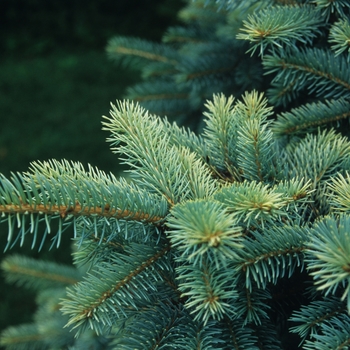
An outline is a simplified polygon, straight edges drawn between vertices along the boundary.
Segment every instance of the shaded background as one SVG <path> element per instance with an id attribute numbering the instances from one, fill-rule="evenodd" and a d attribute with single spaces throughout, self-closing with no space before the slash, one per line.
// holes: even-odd
<path id="1" fill-rule="evenodd" d="M 119 168 L 116 156 L 111 153 L 105 140 L 108 135 L 101 130 L 101 116 L 108 114 L 110 102 L 122 97 L 127 86 L 140 80 L 138 72 L 126 70 L 108 60 L 105 49 L 108 40 L 115 35 L 128 35 L 159 41 L 166 28 L 176 24 L 176 13 L 185 4 L 178 0 L 151 0 L 147 1 L 125 0 L 95 0 L 91 1 L 71 0 L 0 0 L 0 172 L 9 177 L 10 171 L 25 171 L 32 160 L 65 159 L 80 161 L 85 165 L 89 163 L 108 172 L 118 173 Z M 30 321 L 31 315 L 35 309 L 34 294 L 22 288 L 5 283 L 1 274 L 0 285 L 0 330 L 10 325 Z M 70 263 L 70 236 L 66 235 L 60 249 L 48 251 L 49 242 L 42 252 L 30 249 L 31 242 L 27 241 L 23 248 L 14 247 L 9 253 L 19 253 L 38 258 Z M 7 225 L 3 223 L 0 226 L 0 253 L 6 244 L 7 232 Z"/>
<path id="2" fill-rule="evenodd" d="M 1 54 L 0 85 L 0 171 L 7 175 L 10 170 L 25 170 L 29 162 L 36 159 L 63 158 L 92 162 L 96 165 L 113 168 L 113 161 L 104 142 L 105 136 L 101 131 L 101 115 L 109 112 L 109 102 L 121 97 L 126 86 L 136 81 L 138 77 L 136 72 L 123 70 L 114 63 L 108 60 L 104 50 L 108 40 L 115 35 L 135 36 L 158 41 L 167 27 L 176 23 L 176 13 L 183 4 L 180 0 L 154 0 L 148 1 L 126 0 L 95 0 L 91 1 L 71 0 L 0 0 L 0 50 Z"/>

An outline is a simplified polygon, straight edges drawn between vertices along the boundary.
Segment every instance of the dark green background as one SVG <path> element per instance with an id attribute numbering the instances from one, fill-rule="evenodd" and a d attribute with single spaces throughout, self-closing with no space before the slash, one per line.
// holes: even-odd
<path id="1" fill-rule="evenodd" d="M 104 51 L 108 40 L 115 35 L 128 35 L 158 41 L 167 27 L 176 24 L 176 13 L 185 4 L 178 0 L 154 0 L 150 1 L 122 0 L 96 0 L 92 1 L 68 0 L 1 0 L 0 5 L 0 64 L 0 172 L 9 177 L 10 171 L 25 171 L 32 160 L 61 159 L 68 159 L 92 164 L 106 171 L 118 172 L 120 168 L 115 156 L 110 151 L 105 139 L 108 135 L 101 130 L 101 116 L 108 114 L 110 102 L 122 97 L 126 87 L 140 79 L 137 72 L 128 71 L 109 61 Z M 21 288 L 5 283 L 1 275 L 0 286 L 0 329 L 10 325 L 29 321 L 36 306 L 33 302 L 34 294 Z M 19 252 L 33 257 L 70 263 L 70 237 L 66 236 L 60 249 L 48 251 L 49 242 L 42 252 L 30 249 L 31 242 L 27 242 L 24 248 L 13 248 L 9 253 Z M 7 227 L 4 223 L 0 225 L 0 252 L 6 243 Z"/>
<path id="2" fill-rule="evenodd" d="M 25 170 L 30 161 L 37 159 L 64 158 L 79 160 L 114 169 L 114 158 L 110 157 L 108 146 L 103 143 L 106 136 L 101 131 L 101 115 L 109 112 L 109 102 L 122 97 L 125 87 L 138 79 L 137 73 L 122 69 L 106 58 L 105 49 L 108 40 L 115 35 L 130 35 L 158 41 L 167 27 L 176 23 L 176 13 L 183 3 L 177 0 L 156 1 L 116 0 L 85 1 L 77 0 L 2 0 L 0 12 L 0 50 L 1 54 L 0 85 L 0 171 L 6 174 L 11 170 Z"/>

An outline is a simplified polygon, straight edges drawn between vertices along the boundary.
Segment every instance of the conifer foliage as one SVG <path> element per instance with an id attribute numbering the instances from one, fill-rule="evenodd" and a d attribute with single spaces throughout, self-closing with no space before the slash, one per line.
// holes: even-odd
<path id="1" fill-rule="evenodd" d="M 133 38 L 113 38 L 107 48 L 111 56 L 141 67 L 145 81 L 129 90 L 129 98 L 111 105 L 110 115 L 103 117 L 103 129 L 109 133 L 111 148 L 128 167 L 127 176 L 118 178 L 94 167 L 64 160 L 33 162 L 27 172 L 0 178 L 0 212 L 8 227 L 8 249 L 31 238 L 33 248 L 40 248 L 49 239 L 58 247 L 67 227 L 74 227 L 74 268 L 38 262 L 16 255 L 5 259 L 1 265 L 10 283 L 15 281 L 38 292 L 38 309 L 32 323 L 6 329 L 1 336 L 1 344 L 8 349 L 188 349 L 348 349 L 350 345 L 350 144 L 345 128 L 350 112 L 349 26 L 350 6 L 347 1 L 295 1 L 190 1 L 180 14 L 187 26 L 168 29 L 162 45 Z M 188 118 L 201 114 L 202 125 L 197 133 L 158 115 L 164 113 Z"/>

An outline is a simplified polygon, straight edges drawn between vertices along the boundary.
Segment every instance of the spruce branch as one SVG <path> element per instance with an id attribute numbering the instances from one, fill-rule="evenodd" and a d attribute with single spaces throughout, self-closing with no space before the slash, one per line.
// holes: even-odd
<path id="1" fill-rule="evenodd" d="M 328 188 L 332 191 L 329 195 L 330 202 L 334 211 L 339 213 L 343 212 L 348 213 L 350 209 L 350 183 L 348 171 L 345 178 L 342 174 L 339 174 L 335 177 L 330 180 L 333 182 L 328 183 Z"/>
<path id="2" fill-rule="evenodd" d="M 214 167 L 216 173 L 225 180 L 241 180 L 241 177 L 261 181 L 266 180 L 272 176 L 275 167 L 274 160 L 274 150 L 271 130 L 267 129 L 268 124 L 265 119 L 272 114 L 272 108 L 267 106 L 267 101 L 263 95 L 253 91 L 254 92 L 244 94 L 242 100 L 234 104 L 233 96 L 227 99 L 222 95 L 214 95 L 212 102 L 208 101 L 206 106 L 209 111 L 204 113 L 206 125 L 204 132 L 208 153 L 209 161 Z"/>
<path id="3" fill-rule="evenodd" d="M 139 316 L 135 317 L 132 321 L 128 323 L 123 331 L 117 330 L 118 335 L 123 334 L 111 343 L 114 348 L 127 350 L 131 348 L 136 349 L 165 349 L 169 348 L 169 343 L 173 347 L 184 350 L 201 349 L 209 350 L 213 348 L 223 350 L 224 348 L 224 342 L 220 339 L 221 331 L 217 323 L 211 321 L 205 326 L 199 324 L 193 321 L 187 310 L 182 307 L 178 308 L 159 303 L 151 308 L 147 308 L 141 311 Z"/>
<path id="4" fill-rule="evenodd" d="M 208 111 L 202 114 L 206 117 L 204 120 L 206 124 L 204 131 L 204 135 L 207 147 L 207 155 L 209 158 L 209 163 L 213 165 L 219 174 L 226 171 L 233 179 L 239 180 L 240 176 L 237 169 L 236 148 L 237 123 L 234 110 L 235 108 L 233 104 L 234 100 L 233 95 L 227 98 L 222 94 L 213 96 L 213 101 L 207 101 L 205 106 Z"/>
<path id="5" fill-rule="evenodd" d="M 344 303 L 339 300 L 339 298 L 331 296 L 332 297 L 324 298 L 320 300 L 313 301 L 309 304 L 301 307 L 300 311 L 294 311 L 290 320 L 292 322 L 298 323 L 299 325 L 291 327 L 290 330 L 291 332 L 296 333 L 302 338 L 303 343 L 307 338 L 311 338 L 320 331 L 321 324 L 333 318 L 338 316 L 346 310 Z"/>
<path id="6" fill-rule="evenodd" d="M 81 334 L 86 328 L 94 329 L 97 334 L 102 334 L 104 329 L 110 329 L 113 325 L 115 319 L 124 317 L 141 306 L 143 302 L 150 302 L 155 299 L 152 295 L 157 289 L 157 282 L 160 277 L 158 270 L 171 270 L 166 255 L 170 249 L 170 245 L 164 245 L 161 249 L 148 245 L 133 243 L 128 246 L 123 254 L 119 254 L 115 253 L 109 257 L 109 261 L 103 261 L 96 265 L 93 270 L 84 281 L 77 284 L 68 290 L 67 294 L 67 298 L 62 301 L 62 314 L 71 316 L 66 326 L 73 326 L 73 328 L 78 328 L 77 335 Z"/>
<path id="7" fill-rule="evenodd" d="M 328 323 L 322 323 L 320 332 L 318 334 L 314 334 L 311 340 L 307 340 L 303 348 L 306 350 L 315 350 L 338 349 L 345 349 L 349 347 L 350 343 L 350 324 L 348 318 L 350 317 L 347 315 L 341 315 L 338 317 L 333 319 Z"/>
<path id="8" fill-rule="evenodd" d="M 297 180 L 295 179 L 290 182 L 284 182 L 274 187 L 258 182 L 253 181 L 249 182 L 245 180 L 244 182 L 224 187 L 215 194 L 214 198 L 218 201 L 224 204 L 232 215 L 236 218 L 238 223 L 247 227 L 257 225 L 257 226 L 264 225 L 265 222 L 277 222 L 278 220 L 291 219 L 298 217 L 298 211 L 302 212 L 306 201 L 310 193 L 310 182 L 305 184 L 304 180 Z M 298 201 L 301 205 L 298 209 Z M 293 208 L 293 203 L 297 205 Z"/>
<path id="9" fill-rule="evenodd" d="M 104 129 L 109 131 L 113 134 L 109 140 L 112 144 L 114 153 L 124 154 L 125 163 L 131 166 L 131 173 L 136 182 L 153 193 L 163 196 L 171 206 L 183 199 L 190 198 L 204 198 L 210 196 L 216 189 L 216 184 L 211 181 L 211 173 L 200 157 L 186 148 L 172 144 L 170 136 L 163 122 L 154 116 L 149 115 L 142 107 L 132 102 L 118 102 L 117 106 L 112 105 L 111 118 L 104 117 L 109 121 L 103 123 Z M 168 157 L 163 157 L 165 152 Z"/>
<path id="10" fill-rule="evenodd" d="M 161 80 L 157 81 L 152 80 L 151 82 L 145 81 L 128 88 L 127 93 L 128 98 L 141 104 L 146 109 L 158 115 L 165 115 L 169 117 L 178 117 L 180 122 L 182 117 L 191 111 L 198 108 L 198 104 L 193 102 L 190 98 L 191 96 L 191 92 L 187 85 L 174 82 L 165 81 Z"/>
<path id="11" fill-rule="evenodd" d="M 305 138 L 293 144 L 290 144 L 288 149 L 286 149 L 287 157 L 287 161 L 290 167 L 289 170 L 290 176 L 301 176 L 313 182 L 313 186 L 315 189 L 318 184 L 324 184 L 331 179 L 334 173 L 347 170 L 348 166 L 348 156 L 350 149 L 350 144 L 347 138 L 337 134 L 334 130 L 326 131 L 328 130 L 320 131 L 316 134 L 307 134 Z"/>
<path id="12" fill-rule="evenodd" d="M 215 4 L 217 4 L 218 5 L 220 9 L 225 9 L 229 11 L 239 10 L 243 11 L 247 11 L 250 7 L 255 7 L 259 9 L 260 7 L 270 5 L 273 3 L 273 0 L 265 0 L 261 1 L 257 0 L 241 1 L 238 2 L 233 0 L 215 0 Z M 206 0 L 206 3 L 214 2 L 214 0 Z"/>
<path id="13" fill-rule="evenodd" d="M 106 227 L 101 227 L 106 231 L 104 236 L 96 236 L 94 228 L 91 232 L 84 227 L 82 231 L 78 230 L 78 236 L 75 240 L 76 246 L 79 248 L 72 252 L 74 264 L 80 268 L 87 268 L 88 271 L 100 261 L 102 261 L 104 256 L 108 256 L 111 252 L 116 252 L 120 253 L 124 251 L 127 243 L 127 239 L 133 239 L 142 235 L 146 241 L 149 239 L 151 234 L 146 234 L 139 225 L 131 227 L 127 224 L 124 226 L 117 222 L 111 224 Z M 125 233 L 124 237 L 120 234 L 121 232 Z"/>
<path id="14" fill-rule="evenodd" d="M 275 152 L 274 142 L 271 131 L 268 128 L 269 123 L 266 118 L 272 114 L 272 108 L 267 106 L 267 101 L 263 94 L 259 94 L 256 90 L 250 93 L 245 93 L 242 97 L 243 101 L 239 101 L 236 105 L 235 112 L 235 116 L 237 120 L 237 134 L 236 147 L 238 168 L 239 168 L 243 178 L 251 180 L 268 182 L 272 180 L 276 174 L 274 173 L 275 165 Z"/>
<path id="15" fill-rule="evenodd" d="M 254 333 L 253 329 L 248 326 L 242 327 L 244 321 L 241 317 L 233 320 L 228 317 L 224 317 L 224 319 L 220 323 L 222 330 L 222 336 L 225 342 L 230 345 L 229 349 L 245 349 L 257 350 L 261 348 L 259 343 L 260 341 Z"/>
<path id="16" fill-rule="evenodd" d="M 194 321 L 201 321 L 205 326 L 210 319 L 221 320 L 226 315 L 232 317 L 235 313 L 235 302 L 237 299 L 236 283 L 237 277 L 231 269 L 227 267 L 222 267 L 218 270 L 216 262 L 211 261 L 209 257 L 203 259 L 201 265 L 197 266 L 190 264 L 183 264 L 176 268 L 179 282 L 179 289 L 182 293 L 180 297 L 185 298 L 185 307 L 190 309 L 190 313 L 194 314 Z"/>
<path id="17" fill-rule="evenodd" d="M 271 130 L 276 136 L 291 135 L 302 135 L 313 132 L 322 126 L 335 125 L 343 120 L 349 119 L 350 115 L 350 104 L 347 98 L 340 98 L 334 101 L 334 99 L 307 104 L 297 108 L 292 109 L 288 112 L 284 112 L 278 115 L 276 120 L 272 124 Z"/>
<path id="18" fill-rule="evenodd" d="M 349 63 L 350 57 L 350 24 L 348 19 L 343 19 L 333 24 L 330 30 L 328 42 L 334 45 L 330 46 L 334 51 L 336 56 L 347 52 L 347 58 Z"/>
<path id="19" fill-rule="evenodd" d="M 206 159 L 208 152 L 206 148 L 207 146 L 204 140 L 203 135 L 194 133 L 191 129 L 178 126 L 175 122 L 171 124 L 168 120 L 164 119 L 164 127 L 166 128 L 171 144 L 178 146 L 184 146 L 192 152 L 197 154 L 202 159 Z"/>
<path id="20" fill-rule="evenodd" d="M 234 41 L 233 42 L 223 40 L 220 42 L 216 42 L 206 46 L 206 51 L 200 50 L 194 58 L 190 56 L 186 59 L 183 59 L 178 67 L 178 72 L 175 78 L 176 83 L 185 83 L 195 91 L 200 92 L 206 97 L 210 96 L 214 92 L 222 91 L 232 83 L 236 71 L 240 64 L 239 57 L 236 53 L 237 51 L 242 50 L 242 45 Z"/>
<path id="21" fill-rule="evenodd" d="M 197 0 L 180 10 L 178 14 L 179 19 L 180 19 L 186 23 L 193 23 L 201 27 L 212 27 L 212 23 L 222 23 L 225 19 L 226 12 L 219 8 L 217 4 L 211 3 L 201 0 Z"/>
<path id="22" fill-rule="evenodd" d="M 341 16 L 342 17 L 344 17 L 349 13 L 350 5 L 347 0 L 336 0 L 329 2 L 331 1 L 325 0 L 315 0 L 313 1 L 322 12 L 325 17 L 326 15 L 326 19 L 328 20 L 331 14 L 337 14 Z"/>
<path id="23" fill-rule="evenodd" d="M 334 57 L 332 51 L 313 48 L 306 49 L 290 49 L 275 51 L 273 54 L 264 56 L 263 65 L 266 70 L 266 74 L 277 73 L 272 82 L 272 87 L 269 91 L 268 95 L 270 103 L 277 104 L 285 104 L 298 96 L 302 90 L 306 90 L 310 93 L 315 93 L 317 97 L 323 97 L 329 99 L 333 98 L 350 97 L 350 74 L 347 68 L 348 64 L 347 59 L 341 56 Z"/>
<path id="24" fill-rule="evenodd" d="M 272 283 L 276 284 L 278 279 L 286 276 L 290 277 L 298 266 L 302 270 L 304 266 L 304 260 L 303 256 L 306 249 L 306 244 L 309 240 L 308 229 L 296 226 L 283 226 L 281 227 L 265 228 L 263 233 L 256 231 L 252 232 L 252 237 L 247 237 L 243 242 L 244 248 L 238 252 L 239 256 L 233 263 L 236 271 L 241 272 L 245 275 L 245 284 L 249 291 L 252 291 L 255 284 L 259 288 L 265 289 L 268 283 Z"/>
<path id="25" fill-rule="evenodd" d="M 282 193 L 286 201 L 287 206 L 286 210 L 291 214 L 292 211 L 297 213 L 303 210 L 307 204 L 311 202 L 310 196 L 313 192 L 310 179 L 307 181 L 303 178 L 300 179 L 296 177 L 290 180 L 286 180 L 278 182 L 274 187 L 274 191 Z M 291 207 L 294 209 L 291 211 Z"/>
<path id="26" fill-rule="evenodd" d="M 171 209 L 172 216 L 169 217 L 167 225 L 170 229 L 168 233 L 172 246 L 179 251 L 181 260 L 187 261 L 200 266 L 209 256 L 209 260 L 216 262 L 217 268 L 226 265 L 228 260 L 234 259 L 237 255 L 236 251 L 241 248 L 240 239 L 241 234 L 240 229 L 236 224 L 236 220 L 230 215 L 222 204 L 217 202 L 203 201 L 195 201 L 177 205 Z"/>
<path id="27" fill-rule="evenodd" d="M 253 181 L 251 182 L 245 181 L 238 184 L 234 184 L 223 188 L 215 194 L 214 198 L 218 201 L 224 204 L 236 219 L 238 223 L 242 222 L 248 227 L 262 221 L 267 221 L 274 220 L 282 216 L 286 215 L 286 212 L 282 209 L 286 204 L 281 193 L 278 193 L 270 190 L 269 186 Z"/>
<path id="28" fill-rule="evenodd" d="M 196 335 L 196 327 L 191 318 L 183 308 L 179 309 L 160 303 L 159 304 L 141 311 L 132 321 L 127 323 L 126 327 L 122 330 L 116 330 L 119 334 L 118 338 L 112 342 L 113 348 L 122 350 L 133 349 L 166 349 L 169 345 L 176 346 L 183 350 L 186 342 L 192 342 Z"/>
<path id="29" fill-rule="evenodd" d="M 37 324 L 33 323 L 29 323 L 16 327 L 10 327 L 1 333 L 0 345 L 5 346 L 9 350 L 37 350 L 48 349 L 48 336 L 45 334 L 40 334 Z M 57 328 L 56 332 L 60 330 Z"/>
<path id="30" fill-rule="evenodd" d="M 186 49 L 183 44 L 192 44 L 196 45 L 205 44 L 211 41 L 215 40 L 215 33 L 208 29 L 209 28 L 189 27 L 176 26 L 168 28 L 162 37 L 162 42 L 180 45 L 182 53 Z"/>
<path id="31" fill-rule="evenodd" d="M 236 300 L 240 302 L 235 303 L 236 310 L 235 319 L 243 319 L 243 325 L 245 326 L 251 324 L 256 325 L 260 327 L 269 319 L 267 311 L 270 308 L 266 301 L 273 298 L 267 289 L 261 289 L 255 288 L 252 290 L 250 290 L 243 285 L 241 283 L 238 289 L 238 296 Z"/>
<path id="32" fill-rule="evenodd" d="M 23 256 L 17 255 L 12 255 L 5 258 L 1 263 L 1 268 L 5 274 L 6 280 L 11 283 L 15 282 L 19 285 L 22 285 L 28 288 L 40 291 L 41 290 L 49 288 L 59 288 L 74 284 L 81 280 L 82 277 L 80 272 L 74 268 L 69 266 L 62 266 L 56 263 L 47 261 L 40 261 Z"/>
<path id="33" fill-rule="evenodd" d="M 259 349 L 279 350 L 283 349 L 282 343 L 280 339 L 279 338 L 278 332 L 276 328 L 277 328 L 272 322 L 268 320 L 264 320 L 264 323 L 260 325 L 254 329 L 254 335 L 257 337 L 258 341 Z"/>
<path id="34" fill-rule="evenodd" d="M 199 349 L 211 349 L 216 348 L 214 349 L 224 350 L 227 343 L 222 339 L 222 330 L 219 323 L 215 321 L 211 320 L 204 326 L 200 323 L 196 324 L 195 332 L 195 337 L 188 339 L 185 338 L 181 343 L 184 350 Z"/>
<path id="35" fill-rule="evenodd" d="M 298 41 L 304 44 L 310 44 L 317 34 L 321 34 L 317 27 L 324 21 L 320 13 L 310 6 L 273 6 L 254 12 L 253 15 L 248 14 L 247 20 L 243 20 L 243 27 L 240 34 L 237 35 L 237 39 L 246 40 L 254 44 L 248 51 L 253 55 L 258 48 L 259 50 L 259 55 L 263 56 L 264 52 L 268 47 L 275 48 L 273 47 L 282 48 L 284 44 L 296 49 Z"/>
<path id="36" fill-rule="evenodd" d="M 256 119 L 247 120 L 240 125 L 238 129 L 237 146 L 238 155 L 237 160 L 238 166 L 242 173 L 242 177 L 248 180 L 257 181 L 268 182 L 273 180 L 275 176 L 274 169 L 275 158 L 274 147 L 270 145 L 274 142 L 271 130 L 267 128 L 268 123 L 264 123 L 260 120 Z"/>
<path id="37" fill-rule="evenodd" d="M 1 175 L 0 180 L 0 213 L 7 219 L 9 231 L 7 248 L 12 244 L 15 223 L 19 230 L 16 240 L 20 239 L 22 245 L 28 233 L 33 234 L 33 246 L 38 238 L 39 221 L 44 221 L 46 228 L 41 245 L 51 231 L 51 219 L 58 218 L 58 231 L 54 239 L 58 247 L 64 227 L 73 224 L 75 228 L 78 222 L 77 218 L 86 217 L 93 220 L 95 227 L 98 218 L 111 218 L 119 220 L 131 220 L 155 224 L 164 218 L 168 210 L 168 206 L 165 200 L 158 196 L 146 194 L 146 191 L 139 188 L 135 185 L 129 184 L 123 179 L 117 180 L 114 176 L 105 174 L 91 167 L 86 172 L 80 164 L 75 163 L 51 161 L 52 162 L 32 163 L 32 171 L 22 174 L 13 174 L 10 180 Z"/>
<path id="38" fill-rule="evenodd" d="M 251 92 L 246 92 L 242 97 L 242 101 L 237 102 L 236 110 L 238 115 L 240 119 L 245 120 L 252 120 L 256 119 L 257 120 L 266 121 L 268 117 L 273 114 L 273 108 L 268 106 L 268 101 L 265 97 L 263 93 L 258 93 L 255 89 Z"/>
<path id="39" fill-rule="evenodd" d="M 337 218 L 332 216 L 326 217 L 316 223 L 312 229 L 312 240 L 308 243 L 307 254 L 308 256 L 306 260 L 308 269 L 313 277 L 318 290 L 323 290 L 326 296 L 329 294 L 333 294 L 340 289 L 342 295 L 341 300 L 347 299 L 347 308 L 350 313 L 350 247 L 349 243 L 350 239 L 350 219 L 347 215 L 342 215 Z"/>
<path id="40" fill-rule="evenodd" d="M 127 65 L 131 64 L 138 67 L 143 64 L 147 64 L 152 61 L 165 63 L 171 66 L 176 65 L 179 58 L 177 52 L 169 47 L 165 47 L 159 44 L 135 38 L 128 38 L 121 36 L 112 38 L 109 42 L 106 49 L 109 56 L 116 61 L 120 61 Z"/>

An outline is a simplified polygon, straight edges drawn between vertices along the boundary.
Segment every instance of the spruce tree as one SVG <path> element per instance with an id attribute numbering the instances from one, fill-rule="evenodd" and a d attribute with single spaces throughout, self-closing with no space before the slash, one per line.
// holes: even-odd
<path id="1" fill-rule="evenodd" d="M 111 40 L 107 49 L 112 58 L 140 67 L 145 81 L 129 89 L 128 99 L 111 104 L 110 116 L 103 118 L 103 129 L 108 132 L 112 150 L 128 167 L 125 176 L 117 177 L 93 167 L 65 160 L 34 161 L 27 172 L 0 178 L 0 211 L 8 226 L 8 249 L 31 238 L 33 248 L 40 248 L 49 239 L 57 248 L 66 229 L 74 227 L 74 267 L 35 261 L 22 256 L 10 256 L 1 263 L 8 280 L 36 290 L 38 307 L 32 323 L 9 328 L 2 333 L 1 344 L 8 349 L 204 349 L 348 349 L 350 345 L 350 147 L 347 128 L 350 111 L 350 3 L 342 0 L 288 1 L 269 0 L 221 1 L 190 1 L 179 15 L 185 22 L 183 27 L 169 28 L 161 44 L 146 42 L 139 39 L 118 37 Z"/>

